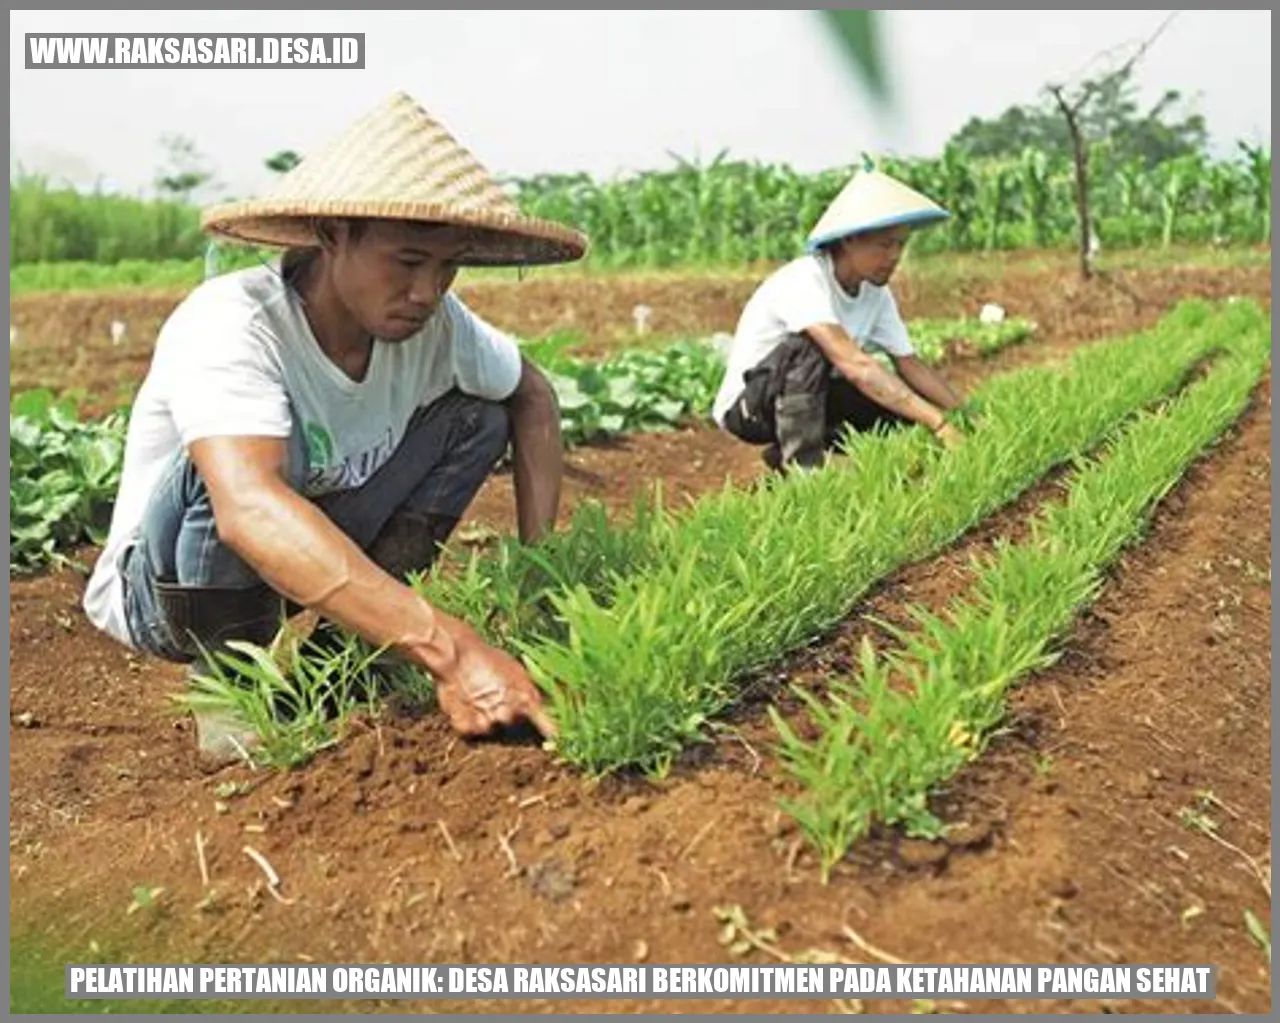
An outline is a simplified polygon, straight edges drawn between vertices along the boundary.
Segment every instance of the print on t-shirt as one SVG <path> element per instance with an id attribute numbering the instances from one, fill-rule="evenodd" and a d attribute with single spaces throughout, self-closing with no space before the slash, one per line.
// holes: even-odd
<path id="1" fill-rule="evenodd" d="M 308 480 L 317 471 L 328 467 L 332 460 L 334 447 L 333 439 L 324 426 L 316 422 L 310 421 L 305 423 L 304 431 L 306 439 L 309 471 Z"/>
<path id="2" fill-rule="evenodd" d="M 315 496 L 338 490 L 353 489 L 362 486 L 393 454 L 397 441 L 390 427 L 386 427 L 380 438 L 371 446 L 345 456 L 337 465 L 330 465 L 332 443 L 326 430 L 317 424 L 309 423 L 307 428 L 309 469 L 305 490 L 309 495 Z M 316 448 L 311 447 L 314 440 Z"/>

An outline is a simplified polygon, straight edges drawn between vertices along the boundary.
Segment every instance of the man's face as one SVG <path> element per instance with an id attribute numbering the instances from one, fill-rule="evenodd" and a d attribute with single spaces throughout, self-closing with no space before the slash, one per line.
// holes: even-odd
<path id="1" fill-rule="evenodd" d="M 899 225 L 853 236 L 845 240 L 837 255 L 837 261 L 842 271 L 841 277 L 868 281 L 877 286 L 885 286 L 892 277 L 905 250 L 910 234 L 910 227 Z"/>
<path id="2" fill-rule="evenodd" d="M 346 224 L 338 225 L 336 242 L 331 251 L 332 282 L 343 304 L 364 330 L 387 341 L 402 341 L 416 334 L 435 312 L 457 276 L 457 261 L 467 252 L 469 238 L 458 228 L 376 220 L 369 222 L 362 235 L 352 239 Z"/>

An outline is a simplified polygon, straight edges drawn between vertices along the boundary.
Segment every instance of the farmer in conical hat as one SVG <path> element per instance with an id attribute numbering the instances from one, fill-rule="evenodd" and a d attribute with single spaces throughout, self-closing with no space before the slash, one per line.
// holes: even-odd
<path id="1" fill-rule="evenodd" d="M 747 443 L 765 445 L 764 458 L 773 470 L 819 466 L 848 428 L 861 431 L 912 423 L 921 424 L 948 446 L 958 443 L 961 435 L 946 417 L 963 399 L 944 377 L 916 358 L 889 284 L 913 229 L 948 217 L 948 213 L 928 198 L 882 172 L 867 165 L 849 181 L 811 231 L 806 254 L 777 270 L 760 285 L 742 312 L 728 357 L 726 373 L 712 409 L 716 424 Z M 869 353 L 878 350 L 887 354 L 898 372 L 891 371 Z"/>
<path id="2" fill-rule="evenodd" d="M 396 93 L 282 178 L 265 198 L 210 208 L 202 224 L 215 237 L 285 249 L 281 261 L 209 279 L 190 294 L 162 326 L 149 372 L 133 407 L 122 479 L 109 536 L 83 601 L 90 620 L 121 643 L 197 668 L 232 639 L 269 644 L 289 610 L 312 609 L 331 627 L 346 629 L 430 672 L 442 707 L 459 733 L 475 736 L 527 718 L 546 736 L 555 730 L 520 662 L 487 644 L 468 625 L 425 602 L 406 582 L 407 573 L 426 571 L 510 443 L 521 540 L 536 543 L 555 523 L 562 476 L 560 417 L 553 390 L 508 335 L 481 319 L 450 291 L 459 267 L 547 264 L 577 260 L 586 252 L 586 237 L 564 226 L 523 216 L 476 159 L 408 95 Z M 217 767 L 255 737 L 223 714 L 196 715 L 200 751 Z"/>

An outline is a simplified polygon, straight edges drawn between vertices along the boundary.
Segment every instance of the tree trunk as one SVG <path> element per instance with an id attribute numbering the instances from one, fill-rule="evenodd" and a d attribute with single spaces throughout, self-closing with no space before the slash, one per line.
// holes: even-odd
<path id="1" fill-rule="evenodd" d="M 1076 182 L 1076 200 L 1080 231 L 1079 252 L 1082 279 L 1089 280 L 1092 275 L 1090 256 L 1090 212 L 1087 149 L 1079 126 L 1076 110 L 1066 103 L 1059 90 L 1054 89 L 1053 93 L 1066 120 L 1072 145 Z"/>

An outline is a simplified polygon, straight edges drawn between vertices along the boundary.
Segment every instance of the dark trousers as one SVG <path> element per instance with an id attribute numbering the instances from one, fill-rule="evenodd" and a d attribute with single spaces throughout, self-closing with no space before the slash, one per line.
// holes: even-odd
<path id="1" fill-rule="evenodd" d="M 747 443 L 773 446 L 781 465 L 815 466 L 822 463 L 826 452 L 834 449 L 846 428 L 861 432 L 907 425 L 910 421 L 875 402 L 839 375 L 833 375 L 833 367 L 816 343 L 801 333 L 790 335 L 763 360 L 745 374 L 745 390 L 725 415 L 725 429 Z"/>

